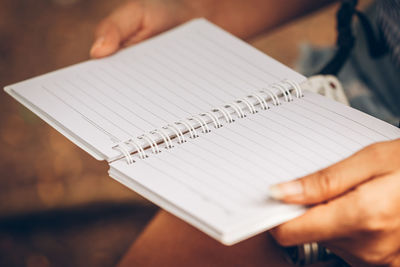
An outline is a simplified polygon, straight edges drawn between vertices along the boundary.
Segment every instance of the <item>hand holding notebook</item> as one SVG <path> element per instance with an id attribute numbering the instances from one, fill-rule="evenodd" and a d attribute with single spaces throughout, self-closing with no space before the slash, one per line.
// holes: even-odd
<path id="1" fill-rule="evenodd" d="M 399 138 L 400 132 L 397 128 L 350 108 L 318 95 L 303 90 L 306 78 L 204 20 L 200 19 L 192 21 L 105 59 L 90 61 L 7 87 L 8 92 L 75 143 L 99 160 L 108 160 L 110 167 L 110 176 L 162 207 L 225 244 L 233 244 L 302 214 L 305 210 L 305 206 L 283 204 L 268 197 L 269 185 L 294 179 L 309 174 L 343 159 L 372 143 Z"/>

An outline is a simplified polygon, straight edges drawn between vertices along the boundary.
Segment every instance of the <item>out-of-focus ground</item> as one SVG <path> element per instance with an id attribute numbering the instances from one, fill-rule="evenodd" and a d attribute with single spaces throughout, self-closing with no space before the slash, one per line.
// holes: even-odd
<path id="1" fill-rule="evenodd" d="M 107 176 L 107 164 L 94 159 L 4 93 L 0 91 L 0 266 L 113 266 L 122 256 L 157 209 L 152 205 Z M 96 23 L 123 0 L 0 0 L 0 87 L 88 59 L 88 53 L 92 39 L 92 33 Z M 298 56 L 298 47 L 303 41 L 322 46 L 333 45 L 335 41 L 335 23 L 334 16 L 337 5 L 333 5 L 249 40 L 251 44 L 287 65 L 293 66 Z M 372 1 L 363 0 L 361 6 Z"/>

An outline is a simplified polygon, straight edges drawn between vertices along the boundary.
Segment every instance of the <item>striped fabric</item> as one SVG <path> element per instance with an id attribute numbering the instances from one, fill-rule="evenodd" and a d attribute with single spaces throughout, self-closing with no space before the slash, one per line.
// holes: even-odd
<path id="1" fill-rule="evenodd" d="M 376 0 L 377 8 L 377 13 L 378 23 L 392 56 L 394 61 L 397 66 L 400 66 L 400 0 Z"/>

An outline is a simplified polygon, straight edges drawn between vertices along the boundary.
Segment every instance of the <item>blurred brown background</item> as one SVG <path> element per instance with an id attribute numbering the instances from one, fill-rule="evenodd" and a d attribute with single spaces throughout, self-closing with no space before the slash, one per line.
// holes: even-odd
<path id="1" fill-rule="evenodd" d="M 107 175 L 107 163 L 96 161 L 11 98 L 1 90 L 0 100 L 0 266 L 113 266 L 119 259 L 155 211 L 155 207 L 139 199 L 136 194 L 110 179 Z M 92 38 L 92 32 L 97 22 L 122 1 L 111 0 L 0 0 L 0 87 L 88 59 L 88 53 Z"/>
<path id="2" fill-rule="evenodd" d="M 152 205 L 107 176 L 107 163 L 96 161 L 11 98 L 1 90 L 0 95 L 0 266 L 113 266 L 122 256 L 157 209 Z M 88 53 L 92 39 L 92 33 L 96 23 L 124 0 L 0 0 L 0 87 L 88 59 Z M 253 45 L 289 66 L 293 66 L 298 55 L 298 45 L 303 41 L 322 46 L 335 44 L 334 15 L 337 6 L 333 5 L 249 40 Z M 361 1 L 362 6 L 371 1 Z"/>

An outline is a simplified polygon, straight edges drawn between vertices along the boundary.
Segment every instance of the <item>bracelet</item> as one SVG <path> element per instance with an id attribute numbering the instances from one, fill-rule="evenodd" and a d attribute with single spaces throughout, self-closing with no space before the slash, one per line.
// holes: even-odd
<path id="1" fill-rule="evenodd" d="M 290 247 L 285 248 L 285 257 L 288 262 L 297 266 L 305 266 L 316 263 L 316 262 L 325 261 L 329 260 L 334 259 L 338 261 L 338 265 L 336 266 L 341 266 L 345 267 L 350 266 L 344 261 L 336 255 L 334 254 L 328 249 L 322 246 L 315 242 L 307 243 L 296 246 Z"/>

